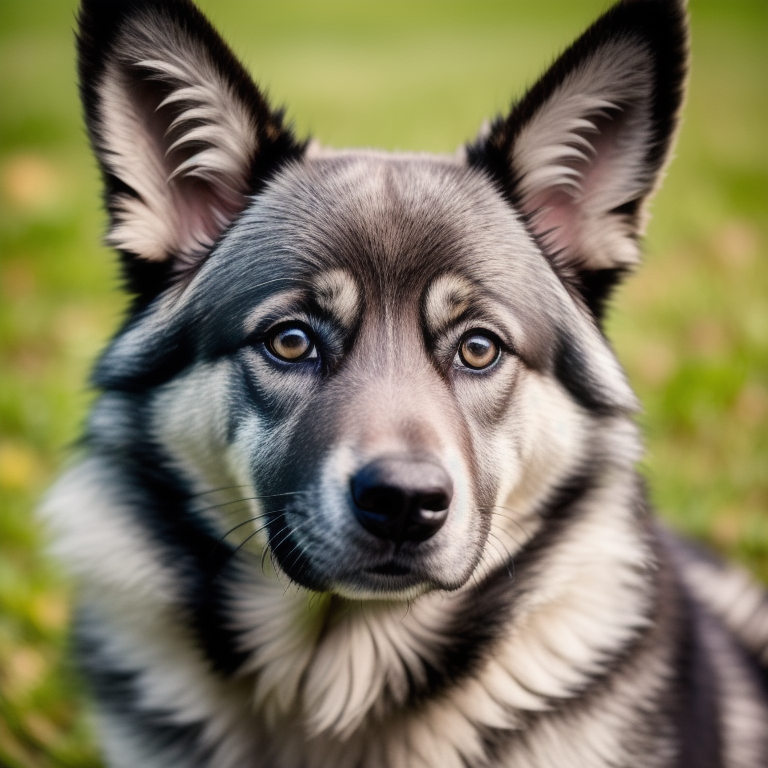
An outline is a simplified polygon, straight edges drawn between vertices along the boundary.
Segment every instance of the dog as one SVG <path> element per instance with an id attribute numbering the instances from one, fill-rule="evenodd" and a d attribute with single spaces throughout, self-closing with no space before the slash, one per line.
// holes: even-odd
<path id="1" fill-rule="evenodd" d="M 93 381 L 99 393 L 85 428 L 81 456 L 55 485 L 44 507 L 59 553 L 80 582 L 74 632 L 77 660 L 92 694 L 106 762 L 114 768 L 492 768 L 756 768 L 768 765 L 768 596 L 747 577 L 677 537 L 655 521 L 636 467 L 642 449 L 634 419 L 638 403 L 603 333 L 602 317 L 613 288 L 638 262 L 647 204 L 665 167 L 677 127 L 687 71 L 687 21 L 684 0 L 624 0 L 606 11 L 515 105 L 454 157 L 331 150 L 297 139 L 202 14 L 187 0 L 84 0 L 79 15 L 79 72 L 87 129 L 104 179 L 109 244 L 118 250 L 131 303 L 126 321 L 96 364 Z"/>

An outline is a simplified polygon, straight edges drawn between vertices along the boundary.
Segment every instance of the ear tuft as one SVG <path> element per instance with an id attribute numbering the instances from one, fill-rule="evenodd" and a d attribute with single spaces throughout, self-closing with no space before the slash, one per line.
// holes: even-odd
<path id="1" fill-rule="evenodd" d="M 167 272 L 178 273 L 198 264 L 224 230 L 245 207 L 247 196 L 255 193 L 280 164 L 301 154 L 303 149 L 283 126 L 281 113 L 272 111 L 241 65 L 200 12 L 187 0 L 124 0 L 117 2 L 84 1 L 80 10 L 78 43 L 81 89 L 90 137 L 104 174 L 111 224 L 107 241 L 127 254 L 127 261 L 169 262 Z"/>
<path id="2" fill-rule="evenodd" d="M 639 261 L 638 239 L 644 230 L 645 203 L 657 185 L 670 150 L 680 108 L 687 65 L 687 24 L 683 0 L 624 0 L 606 13 L 554 63 L 538 83 L 514 106 L 507 118 L 499 119 L 468 151 L 469 163 L 491 175 L 509 201 L 522 213 L 532 232 L 561 274 L 575 281 L 587 305 L 599 316 L 608 293 L 621 276 Z"/>

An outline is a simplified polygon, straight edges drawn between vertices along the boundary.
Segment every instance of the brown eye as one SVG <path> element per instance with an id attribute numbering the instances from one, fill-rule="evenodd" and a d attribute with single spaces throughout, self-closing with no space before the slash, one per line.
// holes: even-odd
<path id="1" fill-rule="evenodd" d="M 268 341 L 269 350 L 279 359 L 289 362 L 297 362 L 316 356 L 314 344 L 309 334 L 302 327 L 289 326 L 281 329 L 272 335 Z"/>
<path id="2" fill-rule="evenodd" d="M 462 341 L 459 348 L 459 357 L 462 364 L 471 369 L 479 370 L 487 368 L 494 364 L 498 358 L 500 350 L 497 342 L 492 338 L 482 333 L 474 332 L 466 336 Z"/>

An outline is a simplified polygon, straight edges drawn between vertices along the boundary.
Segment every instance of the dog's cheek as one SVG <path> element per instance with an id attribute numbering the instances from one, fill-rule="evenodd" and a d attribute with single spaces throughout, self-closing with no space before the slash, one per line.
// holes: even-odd
<path id="1" fill-rule="evenodd" d="M 203 484 L 217 489 L 233 481 L 233 462 L 237 464 L 237 449 L 233 450 L 230 433 L 233 371 L 229 360 L 220 360 L 210 363 L 200 364 L 157 390 L 152 401 L 153 436 L 165 453 L 181 471 L 201 479 Z"/>
<path id="2" fill-rule="evenodd" d="M 500 488 L 499 503 L 507 512 L 522 509 L 534 510 L 540 507 L 547 497 L 563 482 L 581 469 L 582 450 L 589 433 L 589 415 L 572 398 L 558 382 L 544 374 L 529 371 L 519 389 L 509 429 L 514 432 L 516 471 L 513 481 Z"/>

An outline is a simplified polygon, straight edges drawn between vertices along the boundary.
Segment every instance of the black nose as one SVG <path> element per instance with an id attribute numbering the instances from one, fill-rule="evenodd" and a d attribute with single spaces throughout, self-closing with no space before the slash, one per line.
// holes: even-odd
<path id="1" fill-rule="evenodd" d="M 357 519 L 366 530 L 378 537 L 394 541 L 399 544 L 405 541 L 423 541 L 435 534 L 446 521 L 453 492 L 451 479 L 440 465 L 432 461 L 404 456 L 389 456 L 374 460 L 359 470 L 350 481 Z"/>

